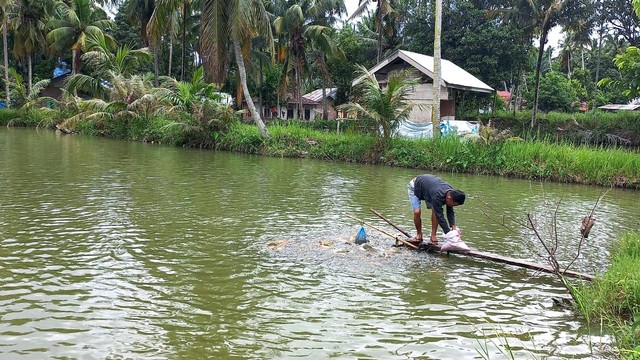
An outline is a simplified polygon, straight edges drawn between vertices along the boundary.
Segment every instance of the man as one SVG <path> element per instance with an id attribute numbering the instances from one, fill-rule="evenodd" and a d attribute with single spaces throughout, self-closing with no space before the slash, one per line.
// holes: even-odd
<path id="1" fill-rule="evenodd" d="M 423 241 L 421 211 L 421 201 L 424 200 L 428 209 L 431 209 L 431 229 L 430 242 L 434 245 L 438 244 L 436 236 L 436 232 L 439 224 L 445 234 L 452 230 L 456 230 L 454 211 L 453 207 L 464 204 L 466 196 L 462 191 L 453 189 L 453 187 L 436 176 L 428 174 L 416 176 L 408 183 L 408 193 L 413 212 L 414 221 L 417 233 L 417 235 L 409 241 L 419 243 Z M 448 223 L 444 218 L 443 208 L 446 205 Z"/>

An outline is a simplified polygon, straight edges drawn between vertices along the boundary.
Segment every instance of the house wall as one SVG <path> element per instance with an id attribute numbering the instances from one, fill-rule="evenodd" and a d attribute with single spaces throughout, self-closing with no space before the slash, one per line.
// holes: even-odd
<path id="1" fill-rule="evenodd" d="M 311 118 L 308 120 L 321 120 L 322 118 L 323 110 L 323 106 L 322 104 L 318 104 L 313 107 L 313 110 L 311 114 Z M 331 101 L 327 104 L 328 120 L 335 120 L 337 117 L 337 112 L 333 106 Z"/>
<path id="2" fill-rule="evenodd" d="M 416 68 L 414 76 L 421 76 L 421 83 L 415 86 L 413 92 L 407 97 L 415 105 L 409 116 L 409 121 L 416 123 L 422 123 L 431 122 L 433 101 L 434 95 L 433 83 L 432 79 L 425 75 L 420 74 Z M 440 90 L 440 108 L 441 118 L 453 119 L 455 116 L 455 101 L 453 98 L 453 93 L 447 88 L 441 85 Z M 383 68 L 385 74 L 377 73 L 376 77 L 382 85 L 386 84 L 386 78 L 388 74 L 394 71 L 399 71 L 413 67 L 407 63 L 391 64 Z"/>
<path id="3" fill-rule="evenodd" d="M 434 92 L 432 83 L 423 83 L 414 87 L 415 91 L 408 96 L 409 100 L 414 103 L 414 107 L 409 116 L 409 121 L 416 123 L 422 123 L 431 122 L 433 105 Z M 442 86 L 440 88 L 440 106 L 441 118 L 445 116 L 455 116 L 455 100 L 449 100 L 450 93 L 446 87 Z"/>

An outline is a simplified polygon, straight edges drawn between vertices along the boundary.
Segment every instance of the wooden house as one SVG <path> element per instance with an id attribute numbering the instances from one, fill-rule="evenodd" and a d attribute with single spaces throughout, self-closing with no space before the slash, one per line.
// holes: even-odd
<path id="1" fill-rule="evenodd" d="M 421 106 L 415 106 L 409 117 L 410 122 L 418 124 L 431 122 L 432 108 L 434 96 L 433 74 L 434 57 L 409 51 L 399 50 L 379 63 L 369 70 L 369 74 L 374 74 L 382 87 L 386 83 L 388 76 L 393 72 L 414 69 L 414 75 L 420 79 L 419 84 L 414 87 L 414 91 L 409 97 L 410 101 Z M 494 89 L 450 61 L 442 59 L 441 63 L 440 102 L 441 120 L 455 120 L 455 91 L 467 91 L 483 93 L 492 93 Z M 355 86 L 365 79 L 361 77 L 353 81 L 352 85 Z"/>

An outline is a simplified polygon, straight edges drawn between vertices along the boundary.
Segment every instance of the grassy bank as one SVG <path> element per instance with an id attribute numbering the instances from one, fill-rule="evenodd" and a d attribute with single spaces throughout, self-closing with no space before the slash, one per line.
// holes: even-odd
<path id="1" fill-rule="evenodd" d="M 285 127 L 272 125 L 269 129 L 272 135 L 269 139 L 262 139 L 257 129 L 251 125 L 237 124 L 219 138 L 218 148 L 228 150 L 283 157 L 303 157 L 414 168 L 426 171 L 440 171 L 495 175 L 540 180 L 640 189 L 640 153 L 621 149 L 592 148 L 584 146 L 563 145 L 540 141 L 525 142 L 521 141 L 508 141 L 486 142 L 481 139 L 473 141 L 462 141 L 455 137 L 447 137 L 437 141 L 432 139 L 416 140 L 394 138 L 388 146 L 383 146 L 372 136 L 360 134 L 339 134 L 317 131 L 293 125 Z"/>
<path id="2" fill-rule="evenodd" d="M 464 142 L 455 137 L 446 137 L 437 141 L 432 139 L 413 140 L 396 137 L 384 146 L 376 137 L 353 128 L 336 135 L 335 130 L 318 130 L 293 122 L 283 125 L 269 124 L 270 138 L 263 138 L 254 124 L 244 124 L 237 120 L 199 122 L 195 120 L 170 120 L 162 118 L 138 117 L 126 121 L 112 122 L 84 120 L 64 123 L 73 130 L 84 134 L 104 136 L 136 141 L 152 142 L 191 147 L 201 147 L 280 157 L 299 157 L 413 168 L 423 171 L 437 171 L 482 174 L 559 182 L 621 187 L 640 189 L 640 153 L 617 148 L 580 146 L 537 140 L 524 141 L 500 140 L 493 138 L 480 138 Z M 55 112 L 5 110 L 0 112 L 0 125 L 53 127 L 64 117 Z"/>
<path id="3" fill-rule="evenodd" d="M 514 135 L 528 140 L 539 139 L 556 142 L 591 145 L 620 145 L 632 147 L 640 147 L 640 111 L 632 111 L 606 112 L 601 111 L 580 113 L 564 113 L 554 112 L 538 114 L 537 122 L 532 130 L 531 125 L 531 111 L 520 111 L 515 113 L 511 112 L 501 112 L 482 114 L 476 114 L 469 116 L 466 120 L 480 121 L 486 125 L 490 121 L 492 125 L 500 130 L 507 129 Z"/>
<path id="4" fill-rule="evenodd" d="M 603 323 L 611 330 L 615 338 L 617 347 L 622 357 L 626 359 L 640 359 L 640 270 L 640 233 L 628 233 L 619 241 L 611 252 L 610 259 L 611 264 L 605 273 L 595 279 L 592 283 L 583 285 L 576 290 L 579 309 L 590 323 L 598 326 Z"/>

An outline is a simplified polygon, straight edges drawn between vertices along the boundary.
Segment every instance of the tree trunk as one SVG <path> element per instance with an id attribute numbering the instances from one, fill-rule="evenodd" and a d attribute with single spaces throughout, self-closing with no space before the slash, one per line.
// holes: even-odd
<path id="1" fill-rule="evenodd" d="M 80 73 L 80 61 L 79 50 L 74 47 L 72 49 L 72 74 L 76 74 Z"/>
<path id="2" fill-rule="evenodd" d="M 33 86 L 33 82 L 32 63 L 32 59 L 31 54 L 28 54 L 28 89 L 27 94 L 31 94 Z"/>
<path id="3" fill-rule="evenodd" d="M 378 0 L 377 22 L 378 32 L 378 38 L 377 36 L 378 43 L 377 56 L 377 60 L 378 64 L 381 60 L 382 56 L 382 34 L 383 28 L 382 19 L 383 21 L 382 12 L 382 1 L 384 0 Z"/>
<path id="4" fill-rule="evenodd" d="M 538 104 L 540 75 L 545 43 L 546 43 L 550 24 L 549 18 L 551 14 L 551 10 L 548 10 L 543 21 L 541 35 L 540 40 L 539 51 L 536 66 L 535 80 L 534 95 L 534 99 L 532 111 L 531 125 L 530 126 L 532 130 L 536 123 Z"/>
<path id="5" fill-rule="evenodd" d="M 7 22 L 5 17 L 2 26 L 3 35 L 3 39 L 4 73 L 6 101 L 6 108 L 10 108 L 10 100 L 9 79 L 9 75 L 8 70 L 9 66 L 8 59 L 8 51 L 7 28 Z"/>
<path id="6" fill-rule="evenodd" d="M 304 120 L 304 111 L 302 97 L 302 75 L 303 67 L 302 60 L 298 58 L 297 63 L 296 77 L 297 91 L 297 95 L 298 119 L 300 119 Z"/>
<path id="7" fill-rule="evenodd" d="M 171 30 L 170 29 L 169 36 L 169 50 L 168 69 L 168 76 L 171 77 L 172 69 L 173 46 L 173 34 L 172 36 L 173 31 Z"/>
<path id="8" fill-rule="evenodd" d="M 434 43 L 434 62 L 433 66 L 434 70 L 434 77 L 433 82 L 434 96 L 432 113 L 433 135 L 435 139 L 439 138 L 440 132 L 440 89 L 441 67 L 441 35 L 442 13 L 442 0 L 435 0 L 435 22 L 434 26 L 435 30 Z"/>
<path id="9" fill-rule="evenodd" d="M 599 32 L 598 42 L 597 59 L 596 66 L 595 79 L 595 83 L 597 84 L 599 80 L 601 63 L 601 59 L 602 41 L 604 35 L 603 26 L 601 26 Z M 595 99 L 597 92 L 598 91 L 594 91 L 593 93 L 592 100 L 592 111 L 595 112 L 596 108 Z"/>
<path id="10" fill-rule="evenodd" d="M 239 41 L 234 36 L 233 43 L 234 51 L 242 88 L 247 106 L 254 121 L 258 127 L 263 137 L 269 137 L 269 133 L 267 130 L 265 125 L 257 111 L 250 94 L 247 85 L 247 77 L 245 65 Z"/>
<path id="11" fill-rule="evenodd" d="M 188 6 L 188 2 L 184 0 L 183 5 L 183 15 L 181 40 L 182 40 L 181 66 L 180 81 L 184 81 L 185 68 L 186 64 L 186 25 Z"/>
<path id="12" fill-rule="evenodd" d="M 323 109 L 322 118 L 323 120 L 327 120 L 328 118 L 328 108 L 326 90 L 326 85 L 323 80 L 322 97 L 322 101 L 323 101 L 322 105 Z"/>
<path id="13" fill-rule="evenodd" d="M 155 86 L 159 86 L 159 79 L 158 52 L 158 48 L 157 44 L 154 44 L 153 47 L 154 70 L 155 79 L 154 82 Z"/>

